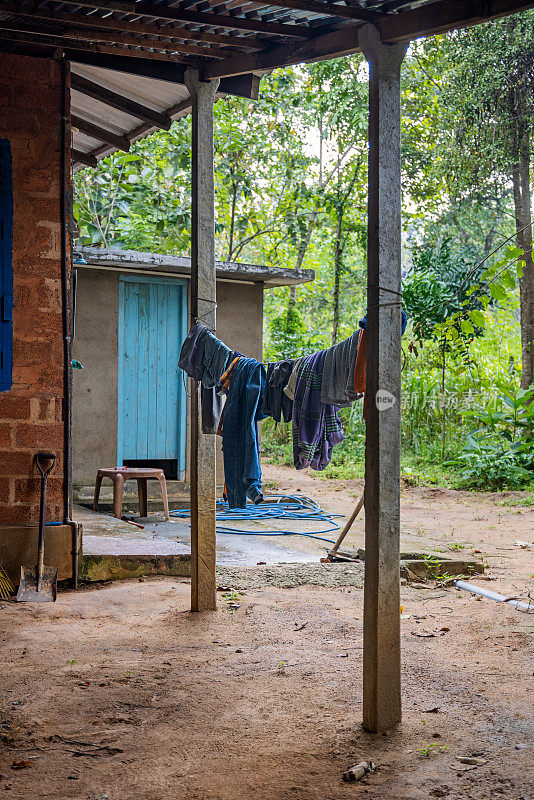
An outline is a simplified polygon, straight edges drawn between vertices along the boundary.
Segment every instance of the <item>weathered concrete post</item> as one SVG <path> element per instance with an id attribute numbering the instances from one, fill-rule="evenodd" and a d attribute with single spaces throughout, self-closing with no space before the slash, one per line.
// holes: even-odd
<path id="1" fill-rule="evenodd" d="M 214 176 L 213 105 L 219 81 L 199 81 L 198 70 L 187 70 L 186 82 L 192 101 L 192 163 L 191 244 L 191 296 L 190 307 L 192 323 L 198 319 L 214 330 L 216 326 L 216 300 Z M 191 562 L 191 611 L 216 610 L 215 548 L 216 538 L 215 506 L 216 502 L 215 443 L 213 436 L 202 434 L 200 423 L 199 385 L 192 380 L 193 388 L 191 394 Z"/>
<path id="2" fill-rule="evenodd" d="M 400 464 L 401 278 L 401 171 L 400 148 L 400 79 L 401 65 L 407 48 L 406 44 L 382 44 L 378 30 L 368 23 L 359 29 L 359 45 L 369 63 L 370 79 L 368 226 L 368 296 L 367 399 L 365 489 L 365 512 L 366 516 L 365 549 L 363 687 L 363 726 L 373 732 L 386 731 L 401 720 L 399 540 L 400 536 Z"/>

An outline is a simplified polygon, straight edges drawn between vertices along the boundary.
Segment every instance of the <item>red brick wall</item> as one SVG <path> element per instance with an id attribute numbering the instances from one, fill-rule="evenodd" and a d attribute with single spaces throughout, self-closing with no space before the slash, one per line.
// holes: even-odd
<path id="1" fill-rule="evenodd" d="M 11 141 L 14 205 L 13 249 L 14 306 L 13 315 L 13 383 L 11 391 L 0 393 L 0 525 L 22 525 L 38 521 L 39 495 L 39 476 L 33 464 L 33 455 L 39 450 L 49 450 L 57 454 L 57 462 L 48 484 L 47 521 L 61 521 L 63 516 L 63 372 L 64 366 L 62 336 L 60 218 L 61 100 L 61 66 L 54 61 L 0 53 L 0 137 Z"/>

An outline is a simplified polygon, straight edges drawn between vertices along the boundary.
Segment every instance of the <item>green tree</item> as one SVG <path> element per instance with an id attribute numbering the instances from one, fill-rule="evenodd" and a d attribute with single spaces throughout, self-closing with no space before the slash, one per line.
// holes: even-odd
<path id="1" fill-rule="evenodd" d="M 534 267 L 532 255 L 532 224 L 530 172 L 534 118 L 534 12 L 524 12 L 514 16 L 428 40 L 419 46 L 420 67 L 430 85 L 434 87 L 438 105 L 437 115 L 439 122 L 433 150 L 435 159 L 431 172 L 441 176 L 453 205 L 459 206 L 475 199 L 483 203 L 485 198 L 492 198 L 499 214 L 503 212 L 503 199 L 512 194 L 512 205 L 517 244 L 523 254 L 524 266 L 519 282 L 521 303 L 522 371 L 522 384 L 525 388 L 534 382 Z M 493 210 L 490 201 L 487 206 L 491 217 Z"/>

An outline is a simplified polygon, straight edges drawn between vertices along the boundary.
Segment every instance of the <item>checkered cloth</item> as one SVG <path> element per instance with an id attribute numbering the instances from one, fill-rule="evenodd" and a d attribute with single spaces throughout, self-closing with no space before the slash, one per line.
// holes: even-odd
<path id="1" fill-rule="evenodd" d="M 338 412 L 338 407 L 321 403 L 321 389 L 325 351 L 321 351 L 303 359 L 298 367 L 292 419 L 293 448 L 294 464 L 298 470 L 310 466 L 318 471 L 324 469 L 331 460 L 333 447 L 342 442 L 344 438 Z"/>

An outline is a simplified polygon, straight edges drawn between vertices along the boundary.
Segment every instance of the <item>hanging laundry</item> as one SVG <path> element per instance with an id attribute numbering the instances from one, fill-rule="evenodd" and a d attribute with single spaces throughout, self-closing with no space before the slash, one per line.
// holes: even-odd
<path id="1" fill-rule="evenodd" d="M 212 388 L 218 383 L 221 376 L 225 371 L 233 356 L 233 353 L 224 343 L 211 333 L 205 339 L 203 359 L 203 365 L 204 369 L 202 379 L 202 383 L 205 388 Z"/>
<path id="2" fill-rule="evenodd" d="M 258 421 L 264 418 L 262 403 L 266 374 L 264 366 L 254 359 L 242 357 L 236 363 L 233 377 L 229 385 L 224 412 L 223 438 L 223 452 L 226 492 L 230 508 L 245 508 L 247 497 L 256 504 L 263 500 L 259 451 Z"/>
<path id="3" fill-rule="evenodd" d="M 323 470 L 331 460 L 333 447 L 344 439 L 337 406 L 321 402 L 321 388 L 326 351 L 321 351 L 301 360 L 297 371 L 292 424 L 294 465 L 298 470 L 309 466 L 316 470 Z"/>
<path id="4" fill-rule="evenodd" d="M 277 424 L 283 419 L 286 423 L 291 421 L 292 417 L 292 409 L 293 405 L 292 401 L 283 391 L 289 379 L 294 367 L 294 360 L 287 359 L 282 361 L 268 364 L 263 402 L 263 413 L 267 416 L 272 417 Z"/>
<path id="5" fill-rule="evenodd" d="M 230 364 L 226 370 L 221 376 L 218 382 L 216 389 L 219 395 L 224 395 L 228 394 L 229 389 L 234 376 L 237 364 L 242 356 L 234 357 Z"/>
<path id="6" fill-rule="evenodd" d="M 348 338 L 324 351 L 325 355 L 321 391 L 321 399 L 323 403 L 344 407 L 350 406 L 359 397 L 355 391 L 353 378 L 360 332 L 358 330 Z"/>
<path id="7" fill-rule="evenodd" d="M 293 402 L 294 398 L 298 371 L 301 363 L 303 359 L 301 358 L 294 361 L 292 370 L 286 386 L 284 387 L 283 391 L 286 396 Z"/>
<path id="8" fill-rule="evenodd" d="M 206 388 L 201 385 L 201 429 L 203 434 L 216 434 L 217 432 L 224 404 L 223 398 L 217 394 L 214 387 L 210 388 Z"/>
<path id="9" fill-rule="evenodd" d="M 186 372 L 191 377 L 200 382 L 204 371 L 203 360 L 205 339 L 210 333 L 209 329 L 201 323 L 197 322 L 191 328 L 187 336 L 182 345 L 179 357 L 178 366 Z"/>
<path id="10" fill-rule="evenodd" d="M 225 371 L 227 365 L 232 356 L 232 351 L 221 341 L 202 323 L 198 322 L 192 326 L 182 346 L 178 364 L 180 368 L 197 381 L 201 381 L 201 392 L 202 432 L 208 434 L 216 434 L 223 406 L 223 399 L 215 392 L 215 387 L 221 374 Z"/>
<path id="11" fill-rule="evenodd" d="M 221 398 L 228 393 L 231 382 L 234 376 L 237 363 L 242 356 L 239 353 L 232 361 L 227 369 L 221 377 L 219 382 L 216 387 L 217 396 Z M 224 407 L 220 416 L 216 432 L 218 435 L 222 436 L 224 424 Z M 236 354 L 234 351 L 234 357 Z"/>

